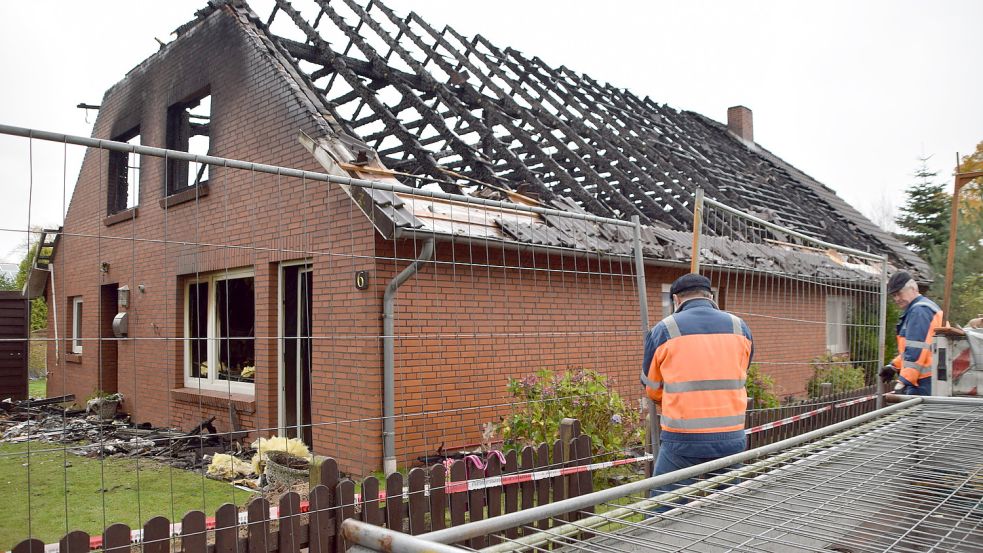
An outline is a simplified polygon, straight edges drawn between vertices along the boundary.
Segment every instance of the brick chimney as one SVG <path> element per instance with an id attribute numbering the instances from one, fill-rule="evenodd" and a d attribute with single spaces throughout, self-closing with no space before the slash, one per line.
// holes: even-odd
<path id="1" fill-rule="evenodd" d="M 743 141 L 747 143 L 754 143 L 753 132 L 752 112 L 749 108 L 742 106 L 734 106 L 727 109 L 727 114 L 728 130 Z"/>

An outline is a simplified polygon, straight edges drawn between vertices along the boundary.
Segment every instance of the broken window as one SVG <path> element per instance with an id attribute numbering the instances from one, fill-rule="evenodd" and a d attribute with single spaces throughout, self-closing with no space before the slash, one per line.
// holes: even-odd
<path id="1" fill-rule="evenodd" d="M 70 297 L 71 312 L 72 316 L 71 321 L 70 348 L 70 352 L 76 354 L 81 354 L 83 349 L 82 338 L 82 324 L 83 300 L 81 296 Z"/>
<path id="2" fill-rule="evenodd" d="M 108 183 L 107 213 L 111 215 L 134 207 L 139 204 L 139 183 L 140 179 L 139 154 L 131 152 L 110 151 L 108 164 L 109 168 Z M 119 142 L 124 142 L 131 145 L 140 145 L 139 126 L 113 139 Z"/>
<path id="3" fill-rule="evenodd" d="M 255 309 L 254 278 L 251 271 L 224 271 L 210 276 L 203 276 L 188 283 L 185 290 L 185 386 L 252 394 L 255 377 Z"/>
<path id="4" fill-rule="evenodd" d="M 167 148 L 200 155 L 208 155 L 209 149 L 211 106 L 210 93 L 207 89 L 188 100 L 177 103 L 168 108 L 167 119 Z M 209 175 L 207 164 L 173 159 L 167 159 L 167 196 L 207 182 Z"/>

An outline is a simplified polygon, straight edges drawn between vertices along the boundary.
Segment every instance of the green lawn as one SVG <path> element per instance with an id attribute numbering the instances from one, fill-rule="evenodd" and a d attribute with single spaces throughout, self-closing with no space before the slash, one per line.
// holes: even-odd
<path id="1" fill-rule="evenodd" d="M 46 379 L 40 379 L 36 380 L 29 380 L 28 382 L 29 386 L 28 387 L 29 397 L 38 398 L 42 398 L 46 397 L 46 393 L 47 383 Z"/>
<path id="2" fill-rule="evenodd" d="M 78 529 L 94 534 L 100 533 L 105 526 L 122 521 L 135 529 L 154 516 L 161 515 L 177 522 L 189 510 L 204 510 L 210 517 L 220 504 L 231 502 L 241 505 L 248 501 L 249 493 L 197 474 L 161 465 L 145 459 L 123 458 L 110 458 L 103 461 L 78 456 L 64 451 L 57 444 L 35 443 L 30 446 L 30 456 L 26 444 L 0 444 L 0 494 L 4 504 L 0 518 L 0 551 L 8 550 L 30 535 L 48 543 L 57 542 L 66 531 Z"/>

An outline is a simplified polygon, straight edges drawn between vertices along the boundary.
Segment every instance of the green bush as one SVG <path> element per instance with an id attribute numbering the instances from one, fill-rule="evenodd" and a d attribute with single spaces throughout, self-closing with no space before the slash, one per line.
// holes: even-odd
<path id="1" fill-rule="evenodd" d="M 851 309 L 850 324 L 847 329 L 850 352 L 853 358 L 861 361 L 856 364 L 863 370 L 867 386 L 876 382 L 878 372 L 882 366 L 876 359 L 878 351 L 879 305 L 868 303 L 860 307 L 855 306 Z M 900 310 L 892 301 L 888 300 L 887 304 L 885 342 L 885 364 L 897 355 L 897 344 L 894 329 L 900 314 Z"/>
<path id="2" fill-rule="evenodd" d="M 746 383 L 745 385 L 748 397 L 753 399 L 752 408 L 770 408 L 779 407 L 780 403 L 778 395 L 775 392 L 775 384 L 773 378 L 763 372 L 758 364 L 752 364 L 748 370 Z"/>
<path id="3" fill-rule="evenodd" d="M 822 383 L 828 383 L 832 384 L 831 394 L 854 390 L 865 386 L 865 379 L 864 370 L 851 364 L 848 356 L 827 353 L 814 359 L 811 363 L 814 369 L 814 373 L 807 385 L 808 397 L 815 398 L 822 395 Z"/>
<path id="4" fill-rule="evenodd" d="M 591 437 L 595 450 L 603 452 L 618 452 L 642 443 L 643 427 L 639 410 L 630 406 L 613 390 L 609 389 L 606 377 L 590 369 L 577 369 L 559 374 L 544 369 L 522 379 L 508 379 L 508 390 L 515 400 L 512 414 L 498 426 L 507 447 L 519 447 L 544 443 L 551 443 L 559 437 L 558 430 L 561 419 L 566 417 L 579 419 L 583 433 Z"/>

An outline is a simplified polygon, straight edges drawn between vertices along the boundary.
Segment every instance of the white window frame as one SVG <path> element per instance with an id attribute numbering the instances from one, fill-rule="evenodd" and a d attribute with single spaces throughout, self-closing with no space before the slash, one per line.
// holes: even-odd
<path id="1" fill-rule="evenodd" d="M 826 348 L 829 353 L 836 354 L 849 353 L 849 341 L 847 331 L 847 326 L 849 322 L 849 312 L 852 301 L 848 296 L 834 295 L 826 295 Z"/>
<path id="2" fill-rule="evenodd" d="M 72 314 L 71 337 L 71 353 L 76 354 L 82 354 L 83 350 L 81 317 L 83 308 L 83 296 L 76 296 L 72 298 Z"/>
<path id="3" fill-rule="evenodd" d="M 251 268 L 223 271 L 206 275 L 200 275 L 196 278 L 190 279 L 185 283 L 183 300 L 184 310 L 184 384 L 186 388 L 200 389 L 251 395 L 255 395 L 255 375 L 253 383 L 217 379 L 219 354 L 218 319 L 216 311 L 217 295 L 217 284 L 225 280 L 240 278 L 254 278 L 254 302 L 255 300 L 255 271 Z M 193 284 L 208 283 L 208 297 L 206 331 L 206 354 L 209 368 L 207 378 L 192 377 L 191 364 L 192 357 L 191 353 L 192 341 L 190 337 L 190 289 Z M 254 306 L 254 325 L 256 315 Z"/>
<path id="4" fill-rule="evenodd" d="M 671 283 L 662 283 L 661 288 L 660 300 L 662 311 L 662 319 L 675 312 L 674 311 L 674 306 L 670 292 L 671 288 Z M 719 288 L 711 288 L 712 300 L 719 305 Z"/>

